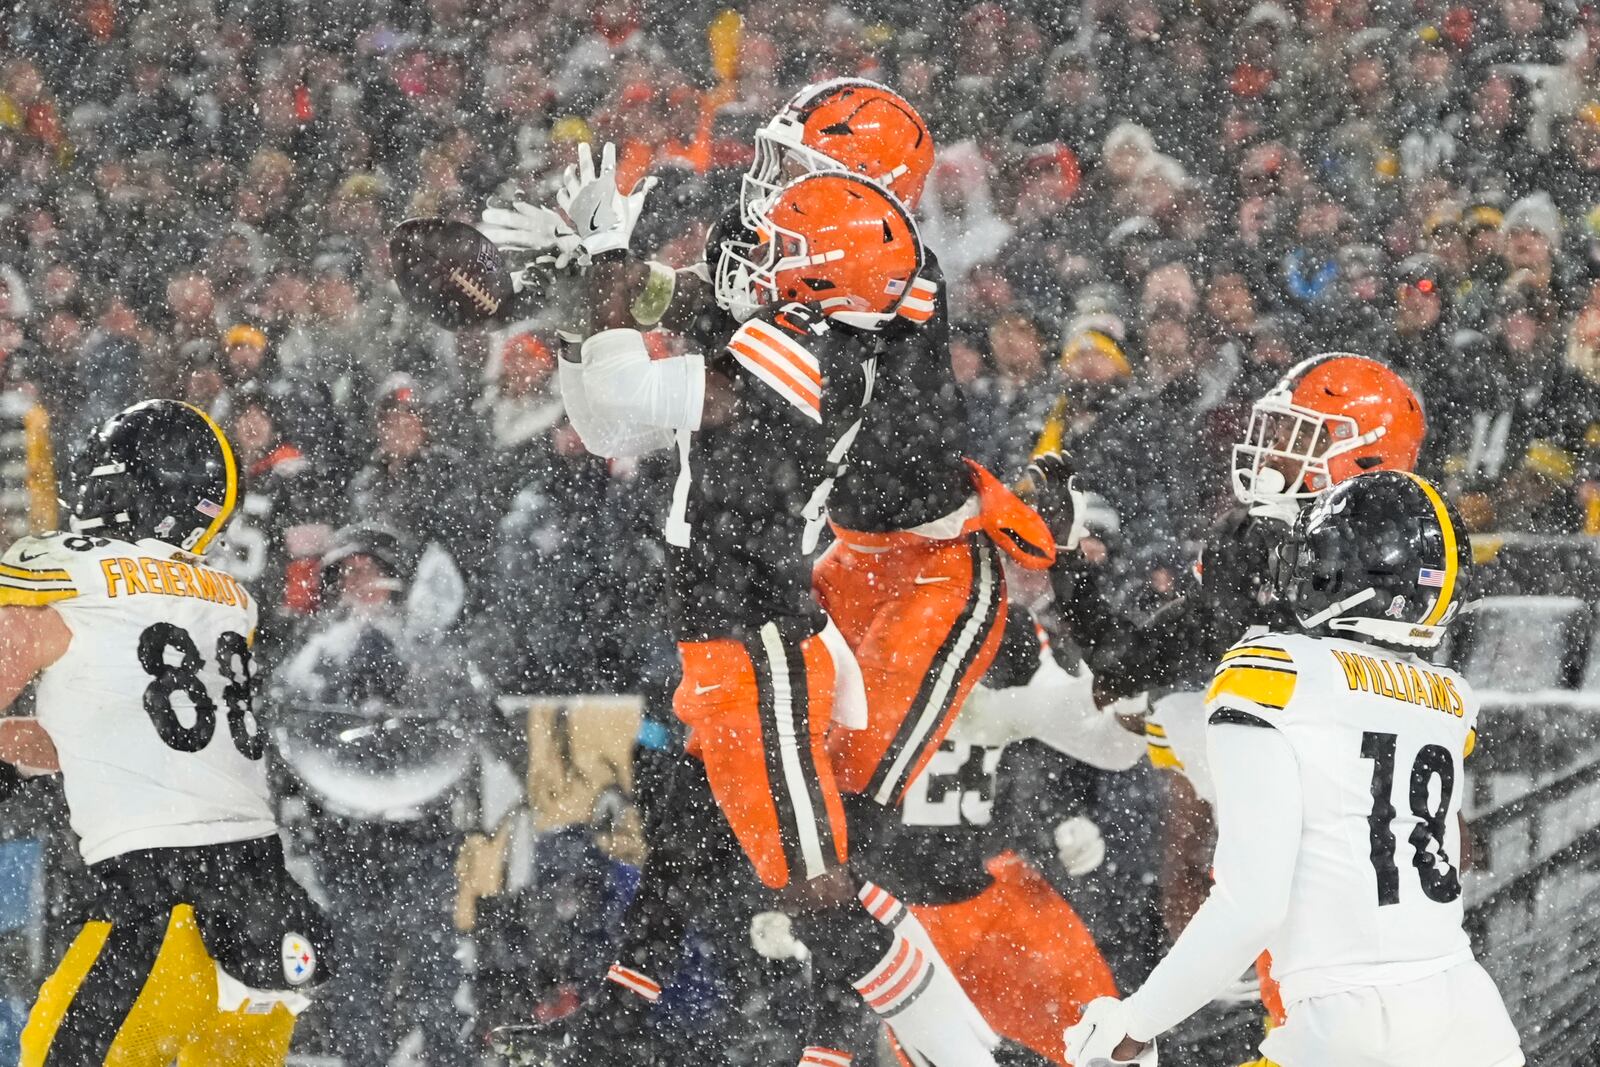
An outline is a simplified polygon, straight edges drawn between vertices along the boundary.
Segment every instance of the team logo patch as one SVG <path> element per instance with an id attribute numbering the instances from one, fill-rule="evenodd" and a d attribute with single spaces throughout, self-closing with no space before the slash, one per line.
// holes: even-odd
<path id="1" fill-rule="evenodd" d="M 222 506 L 208 498 L 202 498 L 200 502 L 196 505 L 196 510 L 208 517 L 215 518 L 221 514 L 222 510 Z"/>
<path id="2" fill-rule="evenodd" d="M 1417 581 L 1418 585 L 1443 588 L 1445 571 L 1429 568 L 1419 568 Z"/>
<path id="3" fill-rule="evenodd" d="M 285 935 L 282 941 L 282 957 L 285 980 L 292 986 L 302 986 L 311 979 L 316 969 L 316 955 L 308 940 L 297 934 L 290 933 Z"/>

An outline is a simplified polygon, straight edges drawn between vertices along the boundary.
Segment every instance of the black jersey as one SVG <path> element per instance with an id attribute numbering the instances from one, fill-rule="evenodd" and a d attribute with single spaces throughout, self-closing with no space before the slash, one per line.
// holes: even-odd
<path id="1" fill-rule="evenodd" d="M 1288 526 L 1276 519 L 1251 516 L 1241 507 L 1229 511 L 1210 529 L 1193 582 L 1183 594 L 1141 623 L 1117 614 L 1100 593 L 1092 569 L 1076 554 L 1063 554 L 1052 572 L 1058 618 L 1065 632 L 1077 643 L 1094 673 L 1097 698 L 1109 700 L 1159 688 L 1203 687 L 1222 654 L 1252 627 L 1298 630 L 1298 623 L 1274 593 L 1271 575 L 1276 553 L 1288 534 Z"/>
<path id="2" fill-rule="evenodd" d="M 993 880 L 985 867 L 988 859 L 1006 849 L 1005 834 L 993 824 L 1000 787 L 998 772 L 1004 747 L 976 745 L 946 738 L 918 778 L 911 783 L 899 808 L 888 808 L 861 798 L 847 798 L 855 860 L 869 877 L 909 905 L 942 905 L 969 899 L 984 891 Z M 864 840 L 856 842 L 858 827 Z"/>
<path id="3" fill-rule="evenodd" d="M 975 491 L 963 458 L 971 454 L 965 399 L 950 362 L 947 298 L 943 275 L 935 256 L 925 250 L 926 263 L 902 304 L 898 318 L 878 334 L 878 377 L 873 403 L 830 502 L 830 516 L 844 528 L 866 532 L 885 532 L 915 528 L 955 512 Z"/>
<path id="4" fill-rule="evenodd" d="M 794 304 L 765 310 L 741 326 L 707 364 L 733 381 L 734 416 L 723 424 L 679 435 L 680 469 L 666 526 L 671 566 L 671 604 L 678 638 L 689 641 L 754 634 L 767 620 L 792 622 L 800 638 L 821 631 L 823 616 L 811 593 L 811 569 L 832 484 L 856 435 L 874 388 L 875 356 L 862 336 L 834 325 L 813 308 Z"/>

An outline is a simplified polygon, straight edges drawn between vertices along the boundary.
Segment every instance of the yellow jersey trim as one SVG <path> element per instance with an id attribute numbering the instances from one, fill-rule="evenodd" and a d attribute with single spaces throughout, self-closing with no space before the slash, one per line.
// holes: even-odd
<path id="1" fill-rule="evenodd" d="M 1285 662 L 1292 662 L 1292 656 L 1288 651 L 1271 646 L 1259 645 L 1240 645 L 1230 650 L 1222 656 L 1223 662 L 1243 656 L 1252 656 Z"/>
<path id="2" fill-rule="evenodd" d="M 1181 770 L 1184 766 L 1180 758 L 1168 747 L 1159 747 L 1155 745 L 1147 745 L 1147 755 L 1152 765 L 1159 769 L 1172 769 Z"/>
<path id="3" fill-rule="evenodd" d="M 1205 696 L 1207 705 L 1221 697 L 1232 696 L 1269 709 L 1284 710 L 1292 697 L 1297 679 L 1297 673 L 1289 668 L 1253 666 L 1227 666 L 1214 679 Z"/>
<path id="4" fill-rule="evenodd" d="M 16 606 L 27 607 L 39 607 L 78 596 L 78 590 L 71 588 L 39 589 L 22 589 L 0 585 L 0 607 Z"/>
<path id="5" fill-rule="evenodd" d="M 71 580 L 69 573 L 62 569 L 38 570 L 18 567 L 8 564 L 0 563 L 0 576 L 27 581 L 40 582 L 58 582 Z"/>

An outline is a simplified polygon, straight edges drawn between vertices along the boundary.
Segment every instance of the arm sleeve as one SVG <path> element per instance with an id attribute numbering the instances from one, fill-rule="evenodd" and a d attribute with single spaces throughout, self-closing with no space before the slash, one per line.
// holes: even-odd
<path id="1" fill-rule="evenodd" d="M 1171 949 L 1137 993 L 1127 999 L 1127 1034 L 1137 1040 L 1151 1040 L 1193 1014 L 1236 978 L 1257 957 L 1286 916 L 1301 833 L 1301 787 L 1295 757 L 1287 739 L 1276 728 L 1221 724 L 1208 727 L 1208 754 L 1216 783 L 1218 840 L 1214 860 L 1215 883 L 1209 895 Z"/>
<path id="2" fill-rule="evenodd" d="M 559 370 L 564 403 L 570 420 L 591 453 L 609 458 L 637 455 L 670 445 L 676 430 L 698 430 L 704 401 L 705 361 L 699 354 L 653 361 L 646 351 L 642 335 L 633 329 L 606 330 L 584 341 L 578 362 L 562 359 Z"/>
<path id="3" fill-rule="evenodd" d="M 1114 714 L 1102 711 L 1093 703 L 1090 678 L 1069 674 L 1051 656 L 1043 656 L 1037 671 L 1026 685 L 1003 688 L 976 687 L 951 729 L 950 737 L 984 746 L 999 746 L 1034 737 L 1061 753 L 1101 770 L 1123 772 L 1136 764 L 1145 751 L 1144 739 L 1122 727 Z"/>

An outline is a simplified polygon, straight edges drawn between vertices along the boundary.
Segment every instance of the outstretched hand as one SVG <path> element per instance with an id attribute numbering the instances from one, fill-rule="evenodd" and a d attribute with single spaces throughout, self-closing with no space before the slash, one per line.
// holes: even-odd
<path id="1" fill-rule="evenodd" d="M 586 142 L 578 145 L 578 162 L 566 169 L 557 199 L 559 207 L 573 230 L 584 253 L 591 257 L 613 251 L 625 251 L 629 245 L 632 233 L 642 213 L 645 200 L 657 181 L 654 177 L 643 178 L 627 195 L 621 194 L 616 181 L 616 149 L 608 142 L 602 149 L 600 165 L 596 168 L 592 150 Z"/>

